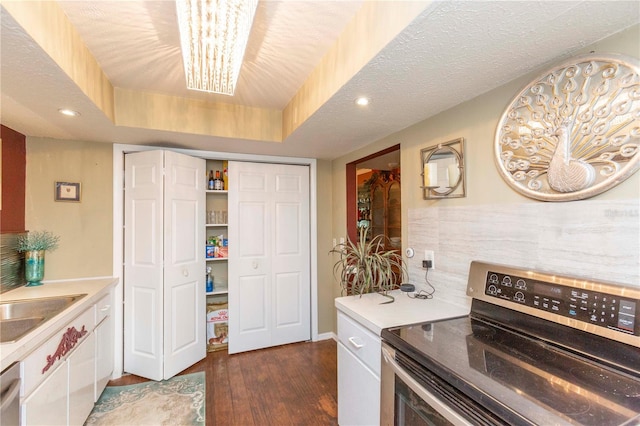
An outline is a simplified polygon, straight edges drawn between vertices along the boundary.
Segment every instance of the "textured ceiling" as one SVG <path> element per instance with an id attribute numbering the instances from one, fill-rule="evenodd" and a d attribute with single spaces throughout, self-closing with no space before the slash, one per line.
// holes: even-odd
<path id="1" fill-rule="evenodd" d="M 22 133 L 33 136 L 139 144 L 153 144 L 225 151 L 332 159 L 379 139 L 490 90 L 531 71 L 566 58 L 587 45 L 640 22 L 640 1 L 441 1 L 425 4 L 423 12 L 280 144 L 114 126 L 14 19 L 2 8 L 1 61 L 2 123 Z M 174 1 L 59 1 L 58 2 L 114 87 L 167 95 L 281 110 L 288 104 L 361 7 L 361 1 L 260 1 L 235 96 L 212 95 L 185 90 Z M 83 112 L 80 119 L 70 120 L 55 113 L 61 104 L 72 105 Z M 359 95 L 368 95 L 373 103 L 365 109 L 357 109 L 352 101 Z M 356 55 L 358 44 L 347 47 Z"/>

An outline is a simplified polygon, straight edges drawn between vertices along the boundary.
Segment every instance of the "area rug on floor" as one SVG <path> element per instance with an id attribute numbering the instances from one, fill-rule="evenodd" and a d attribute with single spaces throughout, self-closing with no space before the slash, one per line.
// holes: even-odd
<path id="1" fill-rule="evenodd" d="M 186 375 L 177 376 L 165 381 L 156 382 L 152 381 L 126 386 L 108 386 L 102 394 L 84 425 L 205 425 L 205 373 L 201 372 Z"/>

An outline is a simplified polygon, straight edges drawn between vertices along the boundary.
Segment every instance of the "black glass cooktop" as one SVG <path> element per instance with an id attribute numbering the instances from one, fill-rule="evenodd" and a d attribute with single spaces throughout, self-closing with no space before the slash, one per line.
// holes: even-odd
<path id="1" fill-rule="evenodd" d="M 382 338 L 395 348 L 431 371 L 484 407 L 503 417 L 506 423 L 518 423 L 518 419 L 526 419 L 523 423 L 546 425 L 554 424 L 607 425 L 640 424 L 640 374 L 614 368 L 544 342 L 481 320 L 466 317 L 455 319 L 382 330 Z"/>

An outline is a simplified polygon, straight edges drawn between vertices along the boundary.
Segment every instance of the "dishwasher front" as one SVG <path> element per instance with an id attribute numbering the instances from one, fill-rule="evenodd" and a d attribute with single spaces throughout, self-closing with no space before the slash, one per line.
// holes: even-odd
<path id="1" fill-rule="evenodd" d="M 19 362 L 16 362 L 3 371 L 0 375 L 0 418 L 3 426 L 16 426 L 20 424 L 20 407 L 19 403 L 20 379 L 20 366 Z"/>

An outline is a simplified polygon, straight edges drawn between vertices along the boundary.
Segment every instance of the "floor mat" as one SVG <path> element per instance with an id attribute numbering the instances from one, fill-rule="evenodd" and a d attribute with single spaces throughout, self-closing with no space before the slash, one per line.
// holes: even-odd
<path id="1" fill-rule="evenodd" d="M 84 425 L 205 425 L 205 373 L 201 372 L 186 375 L 177 376 L 165 381 L 151 381 L 138 384 L 123 386 L 108 386 L 102 394 Z"/>

